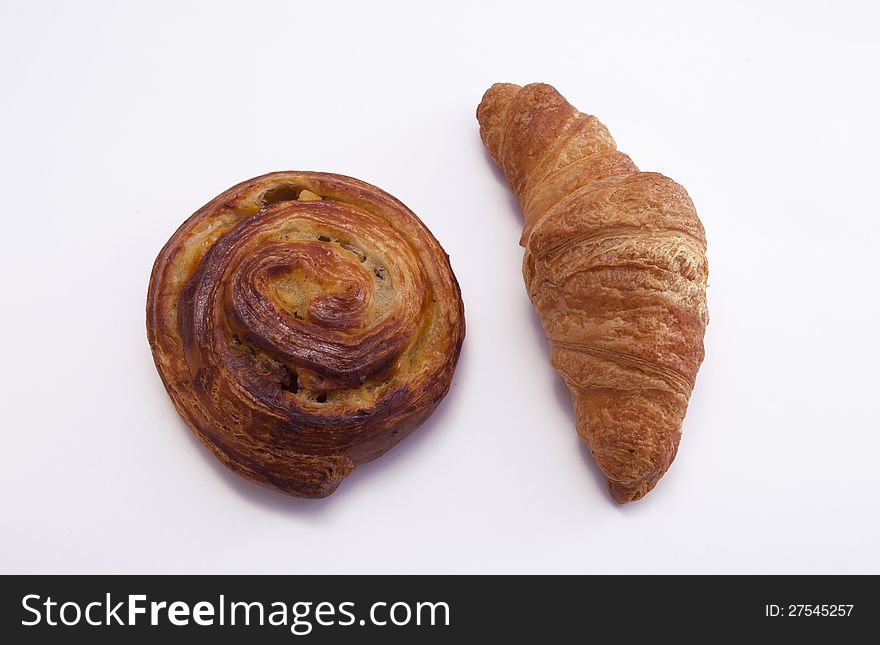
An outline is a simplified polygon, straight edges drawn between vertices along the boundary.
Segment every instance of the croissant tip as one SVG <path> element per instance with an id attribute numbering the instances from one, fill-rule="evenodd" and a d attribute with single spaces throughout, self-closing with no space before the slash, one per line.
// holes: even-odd
<path id="1" fill-rule="evenodd" d="M 648 494 L 655 486 L 660 477 L 634 484 L 626 484 L 609 480 L 608 484 L 611 495 L 619 504 L 624 504 L 640 500 Z"/>

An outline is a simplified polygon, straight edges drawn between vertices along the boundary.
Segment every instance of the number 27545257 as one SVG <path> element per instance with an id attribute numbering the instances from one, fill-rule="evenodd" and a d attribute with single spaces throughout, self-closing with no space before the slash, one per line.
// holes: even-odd
<path id="1" fill-rule="evenodd" d="M 852 615 L 854 604 L 786 604 L 782 605 L 774 604 L 767 604 L 765 607 L 765 616 L 772 617 L 848 617 Z"/>

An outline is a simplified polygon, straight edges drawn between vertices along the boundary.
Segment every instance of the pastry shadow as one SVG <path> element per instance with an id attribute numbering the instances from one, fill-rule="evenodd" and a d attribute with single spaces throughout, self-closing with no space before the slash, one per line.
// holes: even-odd
<path id="1" fill-rule="evenodd" d="M 289 513 L 292 509 L 295 513 L 307 516 L 321 514 L 326 508 L 321 499 L 306 499 L 289 496 L 251 481 L 236 473 L 222 463 L 198 438 L 178 414 L 153 366 L 153 362 L 148 352 L 146 360 L 155 376 L 154 383 L 156 398 L 164 407 L 169 419 L 168 426 L 173 427 L 173 431 L 185 435 L 187 443 L 194 458 L 201 460 L 211 471 L 215 477 L 236 494 L 250 503 L 275 511 Z"/>
<path id="2" fill-rule="evenodd" d="M 456 395 L 457 377 L 453 377 L 449 392 L 440 402 L 437 407 L 428 419 L 403 440 L 377 459 L 358 465 L 355 469 L 340 485 L 339 489 L 328 498 L 340 497 L 347 494 L 349 489 L 367 489 L 370 485 L 369 480 L 388 476 L 386 470 L 390 473 L 398 460 L 418 459 L 417 454 L 406 455 L 429 449 L 424 446 L 436 431 L 435 427 L 445 423 L 455 403 L 454 399 Z M 456 374 L 462 372 L 467 352 L 467 341 L 465 340 L 456 370 Z M 401 481 L 399 485 L 405 486 L 405 482 Z"/>
<path id="3" fill-rule="evenodd" d="M 435 426 L 443 423 L 449 412 L 458 380 L 454 377 L 450 390 L 427 420 L 411 434 L 383 455 L 369 462 L 359 465 L 340 484 L 336 491 L 326 498 L 312 499 L 295 497 L 261 485 L 237 474 L 216 458 L 202 443 L 179 416 L 160 384 L 159 389 L 178 432 L 184 433 L 195 454 L 205 463 L 219 480 L 236 494 L 249 503 L 263 507 L 275 512 L 307 516 L 317 516 L 330 511 L 334 500 L 339 500 L 354 490 L 368 488 L 368 480 L 383 476 L 382 470 L 390 467 L 398 459 L 404 459 L 407 453 L 419 450 Z M 460 374 L 467 355 L 467 342 L 464 342 L 456 372 Z"/>
<path id="4" fill-rule="evenodd" d="M 237 474 L 217 459 L 201 442 L 177 414 L 170 402 L 171 412 L 175 418 L 180 432 L 185 433 L 196 454 L 229 489 L 249 503 L 261 506 L 270 510 L 285 513 L 293 512 L 299 515 L 309 516 L 320 514 L 327 511 L 326 500 L 298 498 L 261 485 Z"/>

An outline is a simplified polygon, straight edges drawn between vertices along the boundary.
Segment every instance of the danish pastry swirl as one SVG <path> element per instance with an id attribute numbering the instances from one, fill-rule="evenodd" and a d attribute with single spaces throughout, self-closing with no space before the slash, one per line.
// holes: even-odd
<path id="1" fill-rule="evenodd" d="M 251 479 L 298 496 L 321 497 L 332 492 L 353 467 L 383 453 L 426 419 L 448 390 L 464 334 L 463 308 L 458 287 L 445 253 L 417 217 L 401 203 L 373 186 L 342 176 L 319 173 L 275 173 L 239 184 L 203 207 L 178 230 L 156 259 L 148 299 L 148 333 L 156 365 L 181 416 L 209 448 L 229 466 Z"/>

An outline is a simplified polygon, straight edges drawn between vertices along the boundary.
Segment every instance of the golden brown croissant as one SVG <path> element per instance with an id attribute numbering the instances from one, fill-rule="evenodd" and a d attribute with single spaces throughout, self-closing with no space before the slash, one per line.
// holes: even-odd
<path id="1" fill-rule="evenodd" d="M 620 502 L 636 501 L 652 489 L 675 458 L 687 405 L 704 352 L 703 338 L 708 319 L 706 301 L 707 269 L 705 232 L 688 195 L 681 186 L 661 174 L 640 172 L 628 156 L 618 151 L 609 131 L 594 117 L 577 111 L 549 84 L 496 84 L 486 92 L 477 110 L 481 136 L 493 159 L 501 166 L 525 216 L 521 243 L 525 248 L 523 272 L 528 292 L 550 343 L 552 364 L 565 380 L 574 402 L 578 431 L 607 478 L 613 496 Z"/>
<path id="2" fill-rule="evenodd" d="M 147 305 L 148 337 L 158 371 L 177 410 L 196 435 L 228 466 L 251 480 L 303 498 L 328 496 L 355 466 L 379 456 L 421 425 L 448 391 L 465 332 L 461 294 L 446 254 L 421 221 L 400 202 L 372 185 L 341 175 L 306 172 L 279 172 L 252 179 L 227 190 L 191 216 L 170 239 L 157 257 L 151 277 Z"/>

